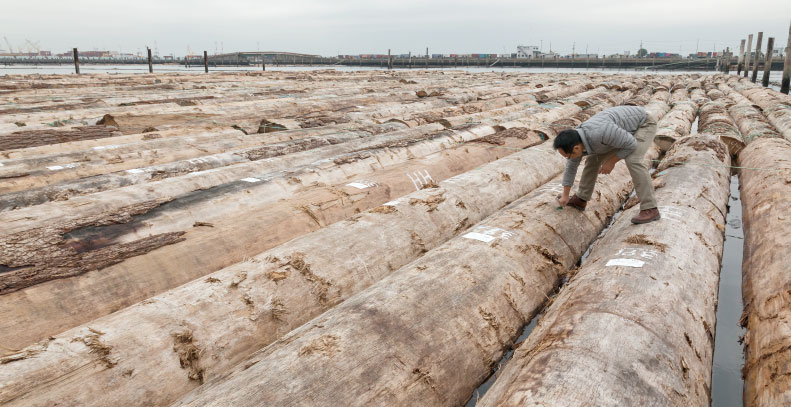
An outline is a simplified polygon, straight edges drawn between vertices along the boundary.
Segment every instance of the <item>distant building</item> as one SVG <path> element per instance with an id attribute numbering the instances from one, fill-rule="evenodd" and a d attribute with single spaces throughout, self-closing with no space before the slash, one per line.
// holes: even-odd
<path id="1" fill-rule="evenodd" d="M 517 58 L 537 58 L 540 53 L 539 46 L 530 46 L 518 45 L 517 48 Z"/>
<path id="2" fill-rule="evenodd" d="M 575 54 L 572 56 L 567 56 L 567 58 L 582 59 L 595 59 L 599 58 L 599 55 L 597 54 Z"/>

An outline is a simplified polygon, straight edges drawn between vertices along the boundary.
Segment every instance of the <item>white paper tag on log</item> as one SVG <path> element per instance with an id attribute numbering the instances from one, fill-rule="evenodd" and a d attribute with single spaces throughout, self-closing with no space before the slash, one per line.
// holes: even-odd
<path id="1" fill-rule="evenodd" d="M 0 163 L 0 167 L 4 166 L 4 164 L 2 163 Z"/>
<path id="2" fill-rule="evenodd" d="M 490 243 L 496 239 L 496 237 L 489 235 L 483 234 L 481 233 L 471 232 L 464 235 L 463 236 L 464 238 L 476 240 L 481 241 L 486 243 Z"/>
<path id="3" fill-rule="evenodd" d="M 349 183 L 349 184 L 346 185 L 352 187 L 359 189 L 365 189 L 370 187 L 374 187 L 378 184 L 372 181 L 363 180 L 363 181 Z"/>
<path id="4" fill-rule="evenodd" d="M 118 145 L 106 145 L 102 146 L 96 146 L 92 147 L 92 149 L 97 150 L 111 149 L 119 147 Z"/>
<path id="5" fill-rule="evenodd" d="M 240 180 L 242 181 L 250 183 L 254 183 L 262 181 L 261 180 L 257 178 L 249 177 L 251 178 L 245 178 Z"/>
<path id="6" fill-rule="evenodd" d="M 74 168 L 78 166 L 78 164 L 74 163 L 70 163 L 72 164 L 66 164 L 62 166 L 61 165 L 49 166 L 46 168 L 52 171 L 62 170 L 63 169 L 70 168 Z"/>
<path id="7" fill-rule="evenodd" d="M 143 169 L 135 168 L 137 169 L 132 169 L 126 170 L 126 172 L 132 174 L 136 174 L 143 173 L 144 171 Z"/>
<path id="8" fill-rule="evenodd" d="M 388 206 L 396 206 L 399 202 L 399 200 L 395 200 L 384 203 L 383 205 Z"/>
<path id="9" fill-rule="evenodd" d="M 621 258 L 613 259 L 609 260 L 606 264 L 607 267 L 616 266 L 623 266 L 627 267 L 642 268 L 644 265 L 646 263 L 640 260 Z"/>

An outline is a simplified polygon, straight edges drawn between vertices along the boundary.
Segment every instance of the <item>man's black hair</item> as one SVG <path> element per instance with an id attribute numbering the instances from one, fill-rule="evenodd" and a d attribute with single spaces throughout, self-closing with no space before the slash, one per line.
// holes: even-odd
<path id="1" fill-rule="evenodd" d="M 578 144 L 582 143 L 582 139 L 577 131 L 573 129 L 568 129 L 560 132 L 554 140 L 553 142 L 553 146 L 555 150 L 560 149 L 569 154 L 573 152 L 573 148 Z"/>

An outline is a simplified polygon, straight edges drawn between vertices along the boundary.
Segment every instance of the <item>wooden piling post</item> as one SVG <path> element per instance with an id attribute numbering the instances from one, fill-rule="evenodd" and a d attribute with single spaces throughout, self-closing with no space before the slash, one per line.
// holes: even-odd
<path id="1" fill-rule="evenodd" d="M 753 60 L 753 64 L 751 78 L 751 82 L 755 83 L 757 79 L 757 75 L 760 58 L 760 52 L 762 44 L 762 40 L 763 32 L 759 32 L 758 35 Z"/>
<path id="2" fill-rule="evenodd" d="M 208 56 L 207 51 L 204 51 L 204 65 L 205 73 L 208 73 Z"/>
<path id="3" fill-rule="evenodd" d="M 767 43 L 767 47 L 765 63 L 762 80 L 762 86 L 768 87 L 770 74 L 772 63 L 772 56 L 774 41 L 774 37 L 769 37 Z"/>
<path id="4" fill-rule="evenodd" d="M 147 48 L 148 62 L 149 69 L 149 73 L 153 73 L 152 58 L 152 53 L 150 48 Z"/>
<path id="5" fill-rule="evenodd" d="M 426 69 L 428 69 L 429 61 L 429 50 L 427 46 L 426 51 L 426 58 L 425 65 Z"/>
<path id="6" fill-rule="evenodd" d="M 266 71 L 265 62 L 265 58 L 264 54 L 261 54 L 262 62 L 262 71 Z"/>
<path id="7" fill-rule="evenodd" d="M 723 67 L 723 71 L 726 75 L 729 74 L 732 54 L 729 49 L 730 48 L 726 48 L 725 59 L 726 59 L 726 63 Z"/>
<path id="8" fill-rule="evenodd" d="M 391 53 L 391 51 L 392 50 L 388 49 L 388 70 L 392 70 L 393 64 Z"/>
<path id="9" fill-rule="evenodd" d="M 75 70 L 76 74 L 80 74 L 79 61 L 78 53 L 78 49 L 77 48 L 73 48 L 73 55 L 75 67 Z"/>
<path id="10" fill-rule="evenodd" d="M 743 75 L 746 79 L 748 77 L 748 73 L 750 69 L 751 49 L 753 34 L 749 34 L 748 38 L 747 47 L 745 52 L 744 63 L 744 70 Z"/>
<path id="11" fill-rule="evenodd" d="M 781 93 L 789 94 L 789 88 L 791 84 L 791 24 L 789 27 L 789 34 L 787 42 L 787 46 L 785 49 L 785 55 L 783 73 L 781 83 Z"/>
<path id="12" fill-rule="evenodd" d="M 744 61 L 743 60 L 744 56 L 745 44 L 746 40 L 742 39 L 741 41 L 740 50 L 738 55 L 737 66 L 737 75 L 738 77 L 741 73 L 741 69 L 742 71 Z"/>

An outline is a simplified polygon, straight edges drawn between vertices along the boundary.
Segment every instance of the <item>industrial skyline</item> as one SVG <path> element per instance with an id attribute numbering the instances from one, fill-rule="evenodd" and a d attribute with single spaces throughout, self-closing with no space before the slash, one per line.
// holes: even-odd
<path id="1" fill-rule="evenodd" d="M 640 44 L 650 51 L 669 52 L 685 55 L 702 51 L 719 51 L 727 47 L 736 48 L 747 32 L 764 31 L 766 36 L 787 37 L 791 3 L 781 0 L 762 0 L 750 3 L 749 7 L 734 1 L 691 1 L 672 0 L 656 4 L 618 0 L 596 5 L 576 0 L 549 4 L 530 1 L 501 0 L 491 1 L 401 1 L 396 4 L 379 1 L 368 2 L 350 0 L 328 3 L 310 0 L 282 3 L 236 0 L 218 4 L 204 0 L 159 2 L 144 0 L 135 3 L 86 0 L 65 3 L 48 0 L 36 0 L 5 5 L 0 19 L 1 36 L 8 38 L 12 48 L 27 50 L 38 48 L 60 54 L 76 46 L 83 50 L 109 50 L 140 55 L 149 47 L 157 54 L 182 56 L 207 51 L 212 54 L 235 51 L 289 51 L 328 56 L 383 53 L 390 48 L 394 54 L 424 54 L 427 46 L 431 54 L 511 53 L 520 45 L 536 45 L 544 52 L 609 55 L 627 51 L 636 52 Z M 4 41 L 0 46 L 4 51 L 10 46 Z"/>

